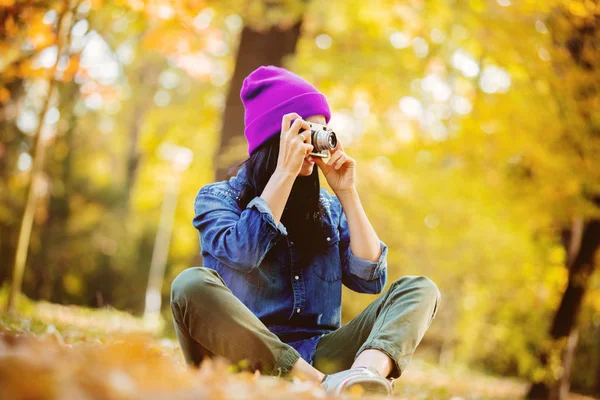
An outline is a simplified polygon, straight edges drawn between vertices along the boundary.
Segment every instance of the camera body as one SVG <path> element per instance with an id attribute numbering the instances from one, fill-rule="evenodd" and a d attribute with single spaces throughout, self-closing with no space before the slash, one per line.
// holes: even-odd
<path id="1" fill-rule="evenodd" d="M 311 138 L 311 142 L 313 146 L 313 152 L 310 153 L 311 156 L 324 158 L 329 157 L 328 151 L 337 148 L 337 137 L 334 131 L 323 125 L 307 121 L 306 121 L 310 127 Z M 301 127 L 299 133 L 306 131 L 307 130 Z"/>

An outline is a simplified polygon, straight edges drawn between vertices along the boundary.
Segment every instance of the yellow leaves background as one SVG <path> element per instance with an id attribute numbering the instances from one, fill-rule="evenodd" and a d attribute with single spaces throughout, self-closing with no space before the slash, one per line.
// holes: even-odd
<path id="1" fill-rule="evenodd" d="M 34 295 L 57 302 L 112 305 L 136 313 L 141 312 L 146 279 L 166 183 L 173 177 L 170 164 L 159 156 L 160 144 L 167 142 L 192 149 L 195 159 L 182 177 L 162 301 L 168 300 L 168 283 L 183 269 L 200 263 L 198 237 L 191 224 L 193 198 L 200 187 L 213 181 L 226 95 L 231 83 L 241 31 L 245 26 L 259 31 L 275 26 L 285 29 L 302 18 L 302 30 L 294 55 L 285 59 L 285 66 L 312 82 L 326 95 L 333 111 L 332 125 L 357 163 L 359 194 L 378 235 L 389 245 L 389 280 L 408 274 L 429 275 L 444 294 L 442 307 L 423 344 L 424 356 L 443 364 L 466 363 L 499 373 L 535 378 L 541 375 L 537 361 L 551 318 L 567 282 L 566 255 L 559 235 L 576 217 L 597 218 L 600 212 L 590 199 L 600 192 L 600 140 L 597 135 L 599 112 L 597 35 L 583 38 L 577 64 L 567 43 L 575 29 L 592 30 L 598 10 L 597 2 L 587 1 L 358 1 L 286 1 L 283 8 L 269 7 L 264 1 L 82 1 L 76 8 L 63 53 L 55 55 L 57 24 L 64 2 L 12 2 L 0 2 L 0 102 L 2 106 L 0 156 L 0 218 L 3 249 L 12 246 L 26 184 L 32 133 L 48 79 L 55 79 L 60 89 L 51 101 L 47 130 L 49 156 L 45 168 L 48 189 L 39 207 L 25 289 Z M 592 277 L 581 318 L 582 340 L 579 364 L 593 363 L 582 353 L 599 354 L 599 273 Z M 344 291 L 343 321 L 358 313 L 374 298 Z M 246 154 L 241 131 L 236 145 L 226 151 L 232 161 Z M 169 308 L 163 307 L 164 333 L 172 335 Z M 50 76 L 57 60 L 57 74 Z"/>

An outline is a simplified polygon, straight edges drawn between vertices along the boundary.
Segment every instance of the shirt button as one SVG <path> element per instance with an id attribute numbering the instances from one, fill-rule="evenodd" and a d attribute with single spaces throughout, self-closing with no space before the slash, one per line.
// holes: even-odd
<path id="1" fill-rule="evenodd" d="M 329 241 L 332 239 L 329 237 L 327 237 L 326 240 Z"/>
<path id="2" fill-rule="evenodd" d="M 299 308 L 295 311 L 298 313 L 300 313 L 301 309 Z"/>
<path id="3" fill-rule="evenodd" d="M 291 243 L 289 244 L 294 245 L 294 242 L 292 241 L 289 242 Z"/>
<path id="4" fill-rule="evenodd" d="M 299 276 L 296 275 L 295 278 L 297 281 L 299 278 Z"/>

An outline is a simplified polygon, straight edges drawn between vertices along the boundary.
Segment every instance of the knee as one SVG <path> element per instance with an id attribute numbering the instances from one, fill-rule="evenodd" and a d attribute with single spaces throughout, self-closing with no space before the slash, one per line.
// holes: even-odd
<path id="1" fill-rule="evenodd" d="M 436 284 L 429 278 L 425 276 L 406 276 L 393 282 L 396 290 L 409 288 L 414 291 L 417 291 L 424 300 L 431 301 L 437 304 L 439 303 L 441 296 L 440 292 Z"/>
<path id="2" fill-rule="evenodd" d="M 175 303 L 182 304 L 186 304 L 189 300 L 202 296 L 207 293 L 207 287 L 209 282 L 213 277 L 211 273 L 204 268 L 200 267 L 192 267 L 184 270 L 178 274 L 171 284 L 170 299 L 171 304 Z"/>

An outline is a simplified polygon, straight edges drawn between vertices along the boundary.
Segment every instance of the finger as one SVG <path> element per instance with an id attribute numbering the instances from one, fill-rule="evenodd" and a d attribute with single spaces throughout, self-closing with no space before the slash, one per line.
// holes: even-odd
<path id="1" fill-rule="evenodd" d="M 330 168 L 321 157 L 316 157 L 316 156 L 311 158 L 317 165 L 320 168 L 324 171 L 326 171 Z"/>
<path id="2" fill-rule="evenodd" d="M 281 133 L 283 134 L 289 130 L 291 124 L 291 120 L 295 118 L 302 118 L 296 113 L 288 113 L 283 116 L 282 120 Z"/>
<path id="3" fill-rule="evenodd" d="M 283 116 L 282 121 L 282 131 L 288 131 L 292 122 L 292 120 L 300 118 L 299 114 L 295 113 L 288 113 Z"/>
<path id="4" fill-rule="evenodd" d="M 289 129 L 290 134 L 294 137 L 298 134 L 300 129 L 306 125 L 307 126 L 306 122 L 299 118 L 296 118 Z"/>
<path id="5" fill-rule="evenodd" d="M 307 143 L 312 144 L 312 138 L 310 132 L 311 131 L 304 131 L 299 133 L 300 134 L 298 135 L 302 137 L 303 142 Z"/>
<path id="6" fill-rule="evenodd" d="M 304 144 L 302 147 L 304 152 L 304 158 L 307 158 L 309 155 L 313 150 L 313 146 L 308 144 Z"/>
<path id="7" fill-rule="evenodd" d="M 332 153 L 327 162 L 328 165 L 332 166 L 343 154 L 343 152 L 334 152 L 336 153 Z"/>
<path id="8" fill-rule="evenodd" d="M 342 155 L 342 156 L 338 158 L 338 160 L 334 163 L 333 167 L 337 170 L 347 161 L 348 161 L 348 157 L 346 155 Z"/>
<path id="9" fill-rule="evenodd" d="M 301 127 L 302 121 L 299 119 L 295 119 L 291 126 L 289 128 L 286 132 L 284 138 L 289 141 L 293 141 L 297 140 L 297 135 L 300 125 Z"/>
<path id="10" fill-rule="evenodd" d="M 306 131 L 310 138 L 310 126 L 307 121 L 305 121 L 301 119 L 296 119 L 292 125 L 290 129 L 291 133 L 296 133 L 296 134 L 300 133 L 304 134 Z M 296 124 L 297 120 L 299 124 L 297 127 Z M 299 131 L 302 130 L 302 132 Z"/>

